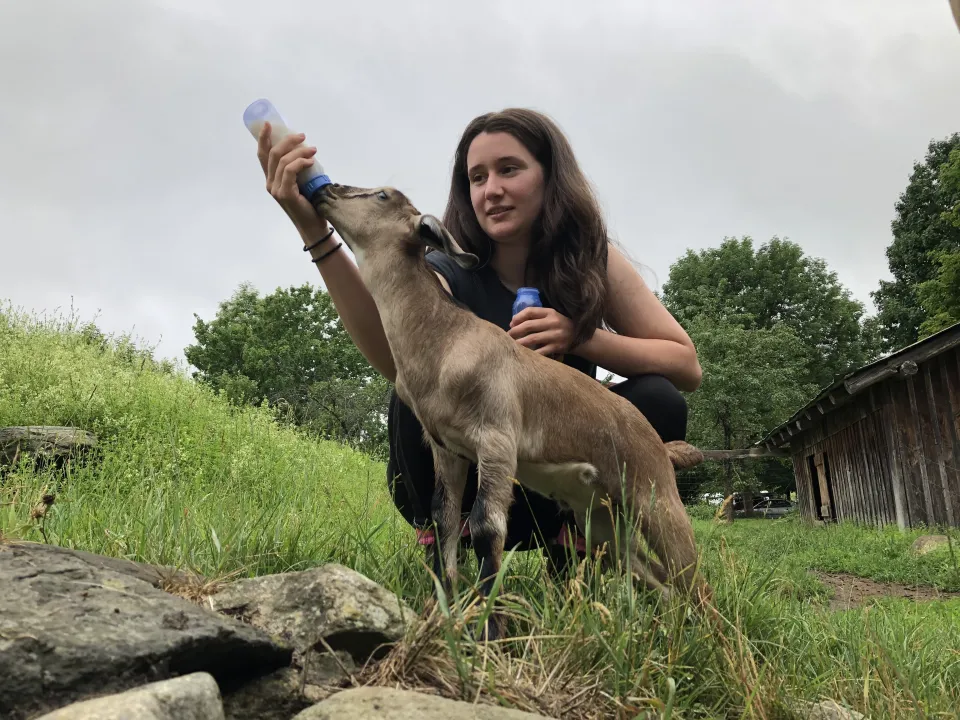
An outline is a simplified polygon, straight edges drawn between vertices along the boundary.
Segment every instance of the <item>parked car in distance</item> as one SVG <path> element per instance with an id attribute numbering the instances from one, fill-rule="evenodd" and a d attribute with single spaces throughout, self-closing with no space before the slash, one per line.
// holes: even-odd
<path id="1" fill-rule="evenodd" d="M 772 519 L 781 518 L 796 510 L 796 503 L 788 499 L 763 498 L 754 508 L 754 513 L 759 516 Z"/>

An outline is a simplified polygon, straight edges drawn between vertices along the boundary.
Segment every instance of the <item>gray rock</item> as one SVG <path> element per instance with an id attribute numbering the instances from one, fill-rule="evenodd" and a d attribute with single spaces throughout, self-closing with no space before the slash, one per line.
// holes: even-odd
<path id="1" fill-rule="evenodd" d="M 12 427 L 0 428 L 0 465 L 14 465 L 21 456 L 28 456 L 36 460 L 53 460 L 59 462 L 78 455 L 97 446 L 96 437 L 91 433 L 71 427 L 51 426 L 18 426 Z"/>
<path id="2" fill-rule="evenodd" d="M 199 671 L 209 672 L 221 685 L 268 673 L 289 664 L 293 651 L 261 631 L 216 614 L 163 591 L 134 576 L 91 564 L 73 554 L 44 552 L 28 544 L 0 544 L 0 717 L 18 720 L 104 694 L 122 692 L 144 684 Z"/>
<path id="3" fill-rule="evenodd" d="M 198 672 L 178 678 L 152 683 L 121 693 L 88 700 L 73 704 L 44 715 L 36 720 L 127 720 L 224 720 L 224 714 L 218 685 L 212 676 L 206 673 Z"/>
<path id="4" fill-rule="evenodd" d="M 944 535 L 925 535 L 917 538 L 911 546 L 911 551 L 916 555 L 924 555 L 940 548 L 948 546 L 950 540 Z"/>
<path id="5" fill-rule="evenodd" d="M 336 688 L 325 688 L 303 682 L 302 674 L 294 668 L 284 668 L 268 675 L 250 682 L 223 697 L 223 704 L 226 720 L 288 720 L 301 711 L 326 698 L 334 692 Z"/>
<path id="6" fill-rule="evenodd" d="M 806 720 L 865 720 L 865 716 L 859 712 L 846 708 L 842 706 L 834 700 L 823 700 L 815 703 L 811 702 L 803 702 L 798 704 L 797 710 L 798 714 Z"/>
<path id="7" fill-rule="evenodd" d="M 84 551 L 36 542 L 16 540 L 10 542 L 29 548 L 32 556 L 42 563 L 55 562 L 55 556 L 70 556 L 79 559 L 96 568 L 121 573 L 141 580 L 161 589 L 168 583 L 179 583 L 185 585 L 193 583 L 201 584 L 203 580 L 200 576 L 170 567 L 155 566 L 120 558 L 114 558 Z M 49 561 L 40 560 L 45 555 L 51 557 Z"/>
<path id="8" fill-rule="evenodd" d="M 448 720 L 455 718 L 466 720 L 544 720 L 544 716 L 511 709 L 452 700 L 424 693 L 375 687 L 364 687 L 341 691 L 296 715 L 293 720 Z"/>
<path id="9" fill-rule="evenodd" d="M 416 619 L 416 614 L 395 595 L 361 574 L 333 562 L 307 571 L 278 574 L 240 580 L 225 586 L 210 598 L 211 607 L 219 612 L 237 617 L 293 646 L 302 665 L 302 658 L 310 649 L 322 653 L 326 648 L 321 640 L 333 651 L 346 651 L 358 664 L 387 652 L 383 644 L 397 642 Z"/>

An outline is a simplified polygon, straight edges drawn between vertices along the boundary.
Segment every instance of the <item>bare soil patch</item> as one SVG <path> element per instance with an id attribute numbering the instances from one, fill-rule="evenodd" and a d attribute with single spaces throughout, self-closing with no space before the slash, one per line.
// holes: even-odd
<path id="1" fill-rule="evenodd" d="M 911 586 L 889 582 L 882 582 L 845 573 L 832 573 L 813 571 L 817 578 L 833 591 L 829 606 L 832 611 L 848 610 L 868 604 L 872 599 L 890 597 L 907 599 L 919 602 L 960 598 L 960 593 L 943 591 L 931 586 Z"/>

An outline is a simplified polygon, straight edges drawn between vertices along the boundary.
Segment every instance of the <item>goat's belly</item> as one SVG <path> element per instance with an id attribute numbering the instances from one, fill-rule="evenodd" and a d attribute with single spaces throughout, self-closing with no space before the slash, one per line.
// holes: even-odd
<path id="1" fill-rule="evenodd" d="M 597 507 L 606 494 L 597 481 L 598 475 L 597 469 L 593 464 L 579 462 L 563 463 L 540 463 L 521 461 L 517 467 L 518 480 L 523 486 L 573 509 L 584 509 L 591 505 Z"/>

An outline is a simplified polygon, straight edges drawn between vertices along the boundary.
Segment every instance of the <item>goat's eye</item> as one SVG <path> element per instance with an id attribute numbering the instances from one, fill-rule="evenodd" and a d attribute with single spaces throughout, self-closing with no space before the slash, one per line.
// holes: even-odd
<path id="1" fill-rule="evenodd" d="M 387 200 L 388 198 L 387 194 L 386 192 L 381 190 L 377 193 L 377 197 L 382 200 Z"/>

